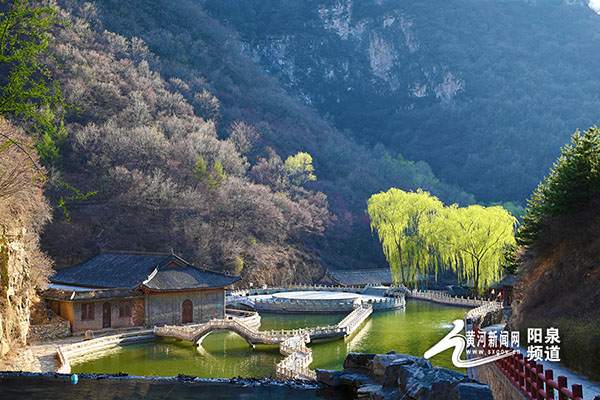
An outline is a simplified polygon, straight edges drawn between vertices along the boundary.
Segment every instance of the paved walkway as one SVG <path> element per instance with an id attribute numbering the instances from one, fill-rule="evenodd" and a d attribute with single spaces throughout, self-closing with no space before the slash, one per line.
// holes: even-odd
<path id="1" fill-rule="evenodd" d="M 591 400 L 600 395 L 600 382 L 592 381 L 586 377 L 578 374 L 566 368 L 559 363 L 546 361 L 542 361 L 544 369 L 552 369 L 554 373 L 554 377 L 556 378 L 561 375 L 567 377 L 569 388 L 570 388 L 572 384 L 582 384 L 584 399 L 589 399 Z M 491 331 L 497 331 L 498 335 L 504 328 L 505 324 L 498 324 L 481 329 L 488 332 Z M 525 357 L 527 353 L 527 349 L 523 347 L 516 347 Z"/>

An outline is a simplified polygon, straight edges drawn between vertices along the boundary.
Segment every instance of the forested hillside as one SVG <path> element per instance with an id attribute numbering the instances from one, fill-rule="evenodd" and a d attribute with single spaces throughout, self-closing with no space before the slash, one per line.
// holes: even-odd
<path id="1" fill-rule="evenodd" d="M 292 97 L 240 52 L 243 44 L 237 41 L 235 33 L 207 15 L 198 3 L 147 1 L 85 3 L 76 1 L 60 1 L 60 16 L 68 23 L 55 29 L 51 50 L 58 64 L 52 68 L 71 107 L 66 117 L 68 134 L 62 141 L 59 158 L 52 160 L 53 171 L 82 192 L 97 191 L 91 198 L 67 203 L 67 214 L 57 209 L 54 221 L 44 232 L 43 245 L 61 266 L 76 262 L 101 248 L 161 251 L 175 250 L 199 265 L 241 274 L 252 281 L 309 281 L 321 273 L 323 266 L 347 268 L 385 264 L 376 240 L 371 236 L 365 210 L 368 196 L 392 186 L 408 189 L 425 188 L 448 202 L 473 203 L 473 197 L 436 179 L 428 165 L 391 155 L 381 146 L 371 151 L 357 144 Z M 55 187 L 51 197 L 69 196 L 63 187 Z"/>
<path id="2" fill-rule="evenodd" d="M 600 86 L 596 67 L 600 62 L 600 17 L 589 8 L 587 0 L 551 0 L 537 1 L 515 0 L 433 0 L 420 2 L 381 0 L 312 0 L 299 2 L 290 0 L 204 0 L 209 14 L 239 31 L 247 54 L 298 98 L 315 107 L 339 128 L 344 129 L 359 142 L 373 146 L 381 142 L 392 155 L 401 152 L 406 158 L 428 162 L 437 176 L 462 187 L 483 202 L 502 200 L 522 202 L 530 194 L 575 128 L 584 129 L 597 122 L 600 115 Z"/>
<path id="3" fill-rule="evenodd" d="M 561 155 L 529 201 L 529 206 L 518 236 L 519 244 L 523 247 L 519 259 L 520 265 L 513 312 L 510 322 L 514 328 L 520 328 L 523 332 L 529 327 L 558 327 L 561 334 L 561 358 L 564 364 L 596 379 L 600 378 L 600 366 L 597 357 L 600 352 L 600 290 L 600 269 L 598 265 L 600 254 L 600 241 L 598 237 L 600 196 L 600 129 L 593 127 L 584 132 L 575 132 L 571 143 L 563 148 Z"/>

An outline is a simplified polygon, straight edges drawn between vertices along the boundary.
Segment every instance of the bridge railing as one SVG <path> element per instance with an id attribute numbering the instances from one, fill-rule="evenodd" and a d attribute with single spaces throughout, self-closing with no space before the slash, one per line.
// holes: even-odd
<path id="1" fill-rule="evenodd" d="M 490 303 L 490 301 L 483 299 L 473 298 L 461 296 L 453 296 L 441 291 L 409 289 L 403 285 L 393 285 L 388 290 L 388 294 L 394 294 L 400 292 L 414 298 L 447 304 L 470 306 L 478 307 Z"/>
<path id="2" fill-rule="evenodd" d="M 470 310 L 466 313 L 465 318 L 474 318 L 485 314 L 491 311 L 496 310 L 503 309 L 503 306 L 501 302 L 490 301 L 476 308 Z"/>
<path id="3" fill-rule="evenodd" d="M 57 353 L 59 360 L 59 366 L 56 371 L 58 373 L 70 374 L 71 372 L 71 367 L 68 358 L 65 356 L 61 346 L 57 346 Z"/>
<path id="4" fill-rule="evenodd" d="M 496 365 L 503 374 L 509 379 L 512 384 L 524 394 L 526 398 L 530 400 L 555 399 L 554 393 L 556 390 L 559 400 L 564 400 L 568 399 L 577 400 L 583 400 L 583 387 L 579 384 L 572 384 L 570 391 L 568 388 L 567 377 L 563 376 L 558 376 L 557 380 L 554 380 L 554 374 L 552 369 L 548 369 L 544 370 L 543 365 L 533 360 L 528 360 L 519 352 L 512 348 L 502 345 L 490 346 L 489 341 L 484 341 L 483 348 L 486 354 L 497 354 L 514 351 L 515 353 L 502 359 L 495 361 Z M 474 326 L 475 336 L 481 335 L 481 330 Z"/>
<path id="5" fill-rule="evenodd" d="M 354 292 L 362 290 L 363 286 L 344 286 L 340 285 L 334 286 L 316 285 L 294 284 L 284 287 L 256 288 L 249 288 L 227 291 L 227 296 L 244 296 L 266 294 L 289 291 L 331 291 Z"/>
<path id="6" fill-rule="evenodd" d="M 306 347 L 302 338 L 302 337 L 296 336 L 285 339 L 280 345 L 280 352 L 285 355 L 287 355 L 281 362 L 277 364 L 276 369 L 277 376 L 284 379 L 294 379 L 298 378 L 312 380 L 316 380 L 316 373 L 308 368 L 308 367 L 312 361 L 312 350 Z"/>

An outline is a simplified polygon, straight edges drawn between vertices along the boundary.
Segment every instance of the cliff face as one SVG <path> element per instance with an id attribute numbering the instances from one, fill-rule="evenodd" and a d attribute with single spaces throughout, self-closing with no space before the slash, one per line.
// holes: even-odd
<path id="1" fill-rule="evenodd" d="M 587 66 L 586 57 L 596 58 L 600 19 L 585 1 L 466 0 L 460 1 L 435 0 L 424 2 L 329 0 L 293 1 L 249 0 L 240 5 L 232 0 L 204 0 L 205 7 L 213 16 L 238 31 L 246 53 L 271 76 L 275 77 L 296 97 L 313 106 L 360 142 L 385 145 L 391 153 L 400 152 L 409 159 L 427 161 L 436 175 L 473 193 L 479 201 L 520 200 L 528 196 L 561 146 L 575 129 L 589 126 L 600 117 L 598 104 L 588 107 L 598 88 L 591 91 L 588 85 L 595 80 L 595 71 Z"/>
<path id="2" fill-rule="evenodd" d="M 50 210 L 42 191 L 43 181 L 42 170 L 35 167 L 32 163 L 38 164 L 37 155 L 31 146 L 31 140 L 20 133 L 3 119 L 0 119 L 0 132 L 21 144 L 22 148 L 13 145 L 0 152 L 0 226 L 0 357 L 4 357 L 11 349 L 25 342 L 28 331 L 32 304 L 37 301 L 36 289 L 43 285 L 50 271 L 50 261 L 39 249 L 39 234 L 43 225 L 50 217 Z M 25 154 L 24 149 L 28 151 L 29 155 Z"/>

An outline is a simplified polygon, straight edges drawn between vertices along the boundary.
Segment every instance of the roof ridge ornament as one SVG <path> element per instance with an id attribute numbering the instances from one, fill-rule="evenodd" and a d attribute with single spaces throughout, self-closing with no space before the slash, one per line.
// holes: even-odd
<path id="1" fill-rule="evenodd" d="M 159 268 L 159 265 L 157 265 L 155 269 L 152 272 L 147 278 L 147 279 L 142 282 L 142 285 L 147 285 L 147 283 L 151 281 L 155 276 L 158 272 Z"/>

